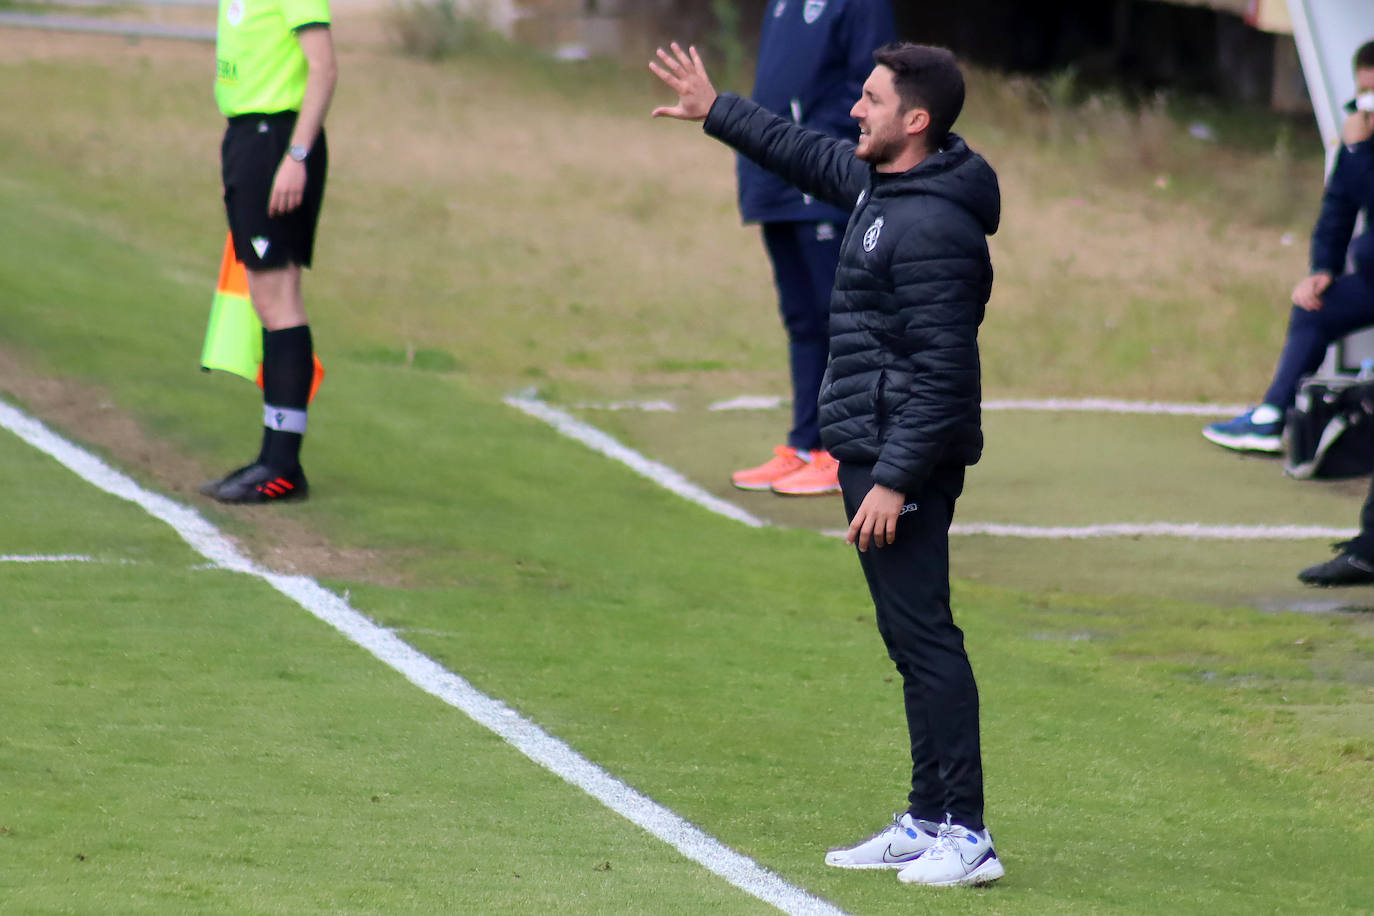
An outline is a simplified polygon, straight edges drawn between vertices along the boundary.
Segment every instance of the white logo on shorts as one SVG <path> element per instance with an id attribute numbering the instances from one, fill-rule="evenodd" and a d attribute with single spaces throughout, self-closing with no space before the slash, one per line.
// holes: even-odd
<path id="1" fill-rule="evenodd" d="M 226 20 L 232 26 L 238 26 L 242 23 L 245 11 L 244 0 L 231 0 L 226 11 Z"/>
<path id="2" fill-rule="evenodd" d="M 270 246 L 270 242 L 267 238 L 259 236 L 251 239 L 251 244 L 254 250 L 260 259 L 265 257 L 267 251 Z"/>
<path id="3" fill-rule="evenodd" d="M 827 222 L 817 223 L 816 230 L 816 240 L 820 242 L 833 240 L 836 236 L 834 224 Z"/>
<path id="4" fill-rule="evenodd" d="M 885 221 L 883 217 L 879 215 L 876 219 L 873 224 L 866 232 L 863 238 L 863 247 L 866 252 L 872 252 L 877 245 Z"/>
<path id="5" fill-rule="evenodd" d="M 803 12 L 803 16 L 805 23 L 810 24 L 814 23 L 823 13 L 826 5 L 826 0 L 807 0 Z"/>

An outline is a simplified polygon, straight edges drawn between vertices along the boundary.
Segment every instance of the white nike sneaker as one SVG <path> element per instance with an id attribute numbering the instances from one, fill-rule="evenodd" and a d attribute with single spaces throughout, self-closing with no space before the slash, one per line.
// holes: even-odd
<path id="1" fill-rule="evenodd" d="M 912 862 L 935 843 L 940 827 L 939 823 L 913 818 L 908 811 L 894 817 L 893 823 L 868 839 L 854 846 L 829 850 L 826 856 L 826 864 L 834 867 L 852 869 L 897 869 Z"/>
<path id="2" fill-rule="evenodd" d="M 989 884 L 1004 876 L 1005 871 L 994 850 L 990 834 L 986 829 L 976 832 L 947 822 L 938 826 L 938 838 L 916 859 L 899 871 L 898 878 L 901 882 L 935 886 L 965 886 Z"/>

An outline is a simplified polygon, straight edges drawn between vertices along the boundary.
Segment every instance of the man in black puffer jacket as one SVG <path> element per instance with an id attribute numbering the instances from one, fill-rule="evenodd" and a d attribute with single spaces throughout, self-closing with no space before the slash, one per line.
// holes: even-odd
<path id="1" fill-rule="evenodd" d="M 907 809 L 880 833 L 852 847 L 830 850 L 826 863 L 844 868 L 897 868 L 902 881 L 941 886 L 989 883 L 1005 873 L 984 824 L 977 685 L 949 605 L 948 532 L 966 468 L 981 456 L 980 381 L 977 333 L 991 289 L 992 273 L 986 239 L 999 225 L 1000 197 L 993 169 L 950 130 L 964 102 L 963 80 L 953 56 L 944 49 L 899 43 L 875 51 L 875 66 L 851 112 L 861 129 L 858 145 L 806 130 L 730 92 L 718 97 L 695 50 L 660 51 L 651 69 L 680 95 L 678 105 L 658 108 L 654 115 L 704 121 L 705 131 L 817 198 L 851 210 L 830 305 L 830 361 L 818 400 L 823 444 L 840 462 L 840 481 L 850 525 L 846 539 L 857 546 L 886 648 L 902 676 L 912 758 L 912 780 Z"/>

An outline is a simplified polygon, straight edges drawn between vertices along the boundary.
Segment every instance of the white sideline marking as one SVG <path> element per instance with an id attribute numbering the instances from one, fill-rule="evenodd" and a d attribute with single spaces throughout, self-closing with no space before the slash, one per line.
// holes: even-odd
<path id="1" fill-rule="evenodd" d="M 535 398 L 523 396 L 510 396 L 504 399 L 505 403 L 552 426 L 559 432 L 629 467 L 637 473 L 679 495 L 718 514 L 752 527 L 766 527 L 768 523 L 738 506 L 717 497 L 690 481 L 675 469 L 654 461 L 620 443 L 611 436 L 563 411 Z"/>
<path id="2" fill-rule="evenodd" d="M 1123 537 L 1174 537 L 1198 540 L 1295 540 L 1352 538 L 1358 530 L 1296 525 L 1210 525 L 1198 523 L 1121 523 L 1060 527 L 1038 527 L 989 523 L 970 523 L 952 525 L 951 534 L 1054 539 L 1116 538 Z"/>
<path id="3" fill-rule="evenodd" d="M 634 400 L 625 400 L 623 401 L 601 402 L 584 402 L 573 405 L 577 409 L 585 409 L 614 411 L 635 410 L 647 412 L 675 412 L 678 408 L 672 402 L 661 400 L 638 401 Z"/>
<path id="4" fill-rule="evenodd" d="M 1173 537 L 1197 540 L 1281 540 L 1344 539 L 1354 537 L 1358 530 L 1294 525 L 1261 526 L 1237 525 L 1209 525 L 1197 523 L 1115 523 L 1079 526 L 1032 526 L 992 523 L 966 523 L 952 525 L 950 535 L 973 535 L 1058 540 L 1139 537 Z M 820 533 L 841 538 L 848 534 L 845 529 L 828 529 Z"/>
<path id="5" fill-rule="evenodd" d="M 707 406 L 709 411 L 778 409 L 791 401 L 789 399 L 776 396 L 761 396 L 745 395 L 731 399 L 715 402 Z"/>
<path id="6" fill-rule="evenodd" d="M 94 562 L 93 557 L 78 555 L 0 555 L 0 562 L 17 563 L 64 563 L 68 562 L 85 563 Z"/>
<path id="7" fill-rule="evenodd" d="M 530 758 L 743 891 L 789 914 L 833 914 L 843 916 L 843 911 L 793 885 L 710 836 L 680 816 L 623 783 L 503 703 L 488 696 L 351 607 L 348 602 L 307 577 L 278 574 L 257 565 L 196 511 L 146 489 L 91 454 L 57 435 L 41 423 L 0 400 L 0 425 L 98 488 L 140 506 L 152 516 L 170 525 L 192 548 L 220 568 L 258 577 L 355 642 L 426 692 L 463 711 L 475 721 L 497 734 Z"/>
<path id="8" fill-rule="evenodd" d="M 966 523 L 952 525 L 951 535 L 983 535 L 1039 539 L 1060 539 L 1167 536 L 1204 540 L 1293 540 L 1354 537 L 1354 530 L 1295 525 L 1258 526 L 1160 522 L 1137 524 L 1105 524 L 1071 527 L 1050 527 L 989 523 Z M 689 482 L 676 470 L 647 458 L 594 427 L 538 399 L 526 396 L 512 396 L 505 399 L 506 403 L 550 424 L 558 431 L 630 467 L 638 473 L 673 492 L 714 512 L 755 527 L 767 527 L 771 524 Z M 845 532 L 828 530 L 821 534 L 842 536 Z"/>
<path id="9" fill-rule="evenodd" d="M 1097 412 L 1123 414 L 1198 416 L 1235 416 L 1250 409 L 1242 405 L 1174 403 L 1096 398 L 1074 399 L 1052 398 L 1048 399 L 991 399 L 983 402 L 982 409 L 992 411 Z M 776 396 L 745 395 L 709 404 L 707 409 L 711 411 L 777 409 L 789 403 L 789 399 Z"/>
<path id="10" fill-rule="evenodd" d="M 993 399 L 982 402 L 983 409 L 989 411 L 1092 412 L 1121 414 L 1217 417 L 1235 416 L 1250 409 L 1242 405 L 1155 402 L 1097 398 L 1075 399 Z M 743 395 L 733 398 L 714 402 L 708 405 L 707 411 L 765 410 L 778 409 L 790 403 L 790 399 L 781 396 Z M 625 400 L 624 401 L 579 403 L 574 407 L 581 409 L 656 411 L 673 412 L 679 409 L 671 402 L 660 400 L 645 401 Z"/>
<path id="11" fill-rule="evenodd" d="M 1235 416 L 1250 409 L 1242 405 L 1186 404 L 1118 400 L 1094 398 L 1079 399 L 1030 399 L 1008 399 L 983 401 L 983 410 L 996 411 L 1096 412 L 1126 414 L 1208 416 Z"/>

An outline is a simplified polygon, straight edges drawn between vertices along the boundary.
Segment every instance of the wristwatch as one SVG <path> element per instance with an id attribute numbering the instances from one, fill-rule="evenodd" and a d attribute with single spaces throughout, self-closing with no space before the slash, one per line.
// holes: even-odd
<path id="1" fill-rule="evenodd" d="M 309 150 L 306 146 L 294 144 L 288 147 L 287 155 L 291 159 L 297 162 L 304 162 L 309 154 Z"/>

